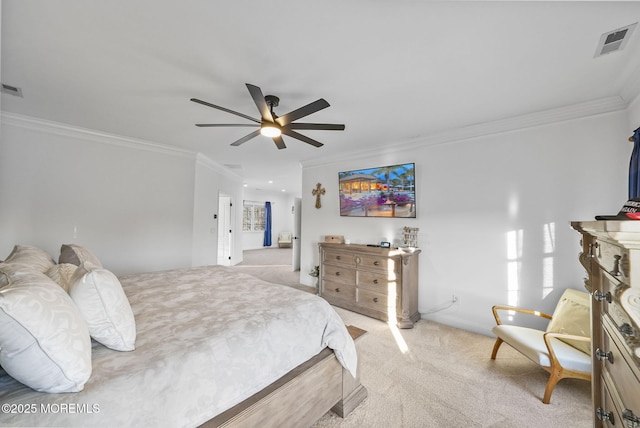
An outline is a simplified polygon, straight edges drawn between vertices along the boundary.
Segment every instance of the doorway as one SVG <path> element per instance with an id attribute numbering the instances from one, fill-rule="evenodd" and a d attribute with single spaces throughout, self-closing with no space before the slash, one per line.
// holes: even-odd
<path id="1" fill-rule="evenodd" d="M 301 198 L 296 197 L 294 200 L 294 204 L 292 207 L 293 215 L 293 219 L 294 225 L 293 225 L 292 248 L 293 248 L 292 255 L 292 271 L 300 271 L 301 247 Z"/>
<path id="2" fill-rule="evenodd" d="M 230 196 L 220 193 L 218 203 L 218 250 L 217 265 L 231 266 L 232 242 L 232 228 L 231 224 L 232 214 L 232 201 Z"/>

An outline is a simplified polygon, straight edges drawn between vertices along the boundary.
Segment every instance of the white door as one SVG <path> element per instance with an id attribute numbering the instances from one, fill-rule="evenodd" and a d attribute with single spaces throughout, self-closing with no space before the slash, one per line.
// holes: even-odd
<path id="1" fill-rule="evenodd" d="M 230 266 L 231 264 L 232 235 L 231 222 L 231 198 L 223 194 L 219 194 L 218 215 L 218 252 L 217 265 Z"/>
<path id="2" fill-rule="evenodd" d="M 301 247 L 301 242 L 300 238 L 301 232 L 301 198 L 295 198 L 293 208 L 294 224 L 294 228 L 292 240 L 292 271 L 296 271 L 300 270 Z"/>

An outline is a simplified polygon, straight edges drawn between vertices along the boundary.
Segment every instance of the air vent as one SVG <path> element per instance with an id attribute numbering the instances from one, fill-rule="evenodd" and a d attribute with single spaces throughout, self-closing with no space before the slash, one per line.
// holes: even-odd
<path id="1" fill-rule="evenodd" d="M 597 57 L 624 49 L 630 38 L 637 23 L 635 23 L 628 26 L 611 31 L 602 35 L 598 44 L 595 55 Z"/>
<path id="2" fill-rule="evenodd" d="M 2 83 L 1 86 L 1 92 L 4 93 L 20 97 L 22 98 L 23 97 L 22 93 L 22 89 L 14 86 L 9 85 Z"/>

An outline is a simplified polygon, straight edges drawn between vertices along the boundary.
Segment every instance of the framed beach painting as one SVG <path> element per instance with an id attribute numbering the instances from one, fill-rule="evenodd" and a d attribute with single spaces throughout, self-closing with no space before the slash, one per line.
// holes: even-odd
<path id="1" fill-rule="evenodd" d="M 410 163 L 401 164 L 339 172 L 340 215 L 354 217 L 389 217 L 416 218 L 415 183 L 415 163 Z"/>

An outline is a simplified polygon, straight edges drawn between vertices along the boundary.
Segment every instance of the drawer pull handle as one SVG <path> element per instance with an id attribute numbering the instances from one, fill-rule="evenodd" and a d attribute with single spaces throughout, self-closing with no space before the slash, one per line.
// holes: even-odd
<path id="1" fill-rule="evenodd" d="M 335 273 L 336 276 L 340 276 L 340 272 L 339 271 Z"/>
<path id="2" fill-rule="evenodd" d="M 621 334 L 626 337 L 635 335 L 634 334 L 634 330 L 632 326 L 628 323 L 623 323 L 618 329 Z"/>
<path id="3" fill-rule="evenodd" d="M 374 279 L 373 282 L 373 284 L 378 284 L 379 281 L 376 279 Z"/>
<path id="4" fill-rule="evenodd" d="M 601 291 L 596 290 L 593 294 L 594 299 L 597 301 L 605 301 L 605 300 L 609 303 L 611 303 L 612 299 L 611 294 L 610 292 L 605 293 L 599 292 Z"/>
<path id="5" fill-rule="evenodd" d="M 598 243 L 590 243 L 588 247 L 589 247 L 588 254 L 587 256 L 591 258 L 595 258 L 596 256 L 595 251 L 598 247 L 599 246 Z"/>
<path id="6" fill-rule="evenodd" d="M 619 255 L 614 255 L 614 264 L 613 271 L 612 269 L 609 273 L 614 276 L 621 276 L 620 268 L 619 268 L 621 256 Z"/>
<path id="7" fill-rule="evenodd" d="M 602 421 L 610 421 L 612 425 L 613 424 L 614 424 L 613 412 L 607 412 L 603 409 L 599 407 L 596 411 L 596 415 L 599 420 Z"/>
<path id="8" fill-rule="evenodd" d="M 625 421 L 625 425 L 629 428 L 635 428 L 639 426 L 640 424 L 640 418 L 634 415 L 633 411 L 629 410 L 630 409 L 625 409 L 622 413 L 622 417 Z"/>
<path id="9" fill-rule="evenodd" d="M 373 264 L 375 266 L 379 266 L 380 264 L 380 262 L 378 261 L 374 261 Z"/>
<path id="10" fill-rule="evenodd" d="M 600 361 L 609 361 L 609 363 L 613 364 L 613 356 L 612 352 L 606 352 L 602 350 L 598 347 L 595 352 L 596 358 Z"/>
<path id="11" fill-rule="evenodd" d="M 340 290 L 339 288 L 335 288 L 335 292 L 338 292 L 339 294 Z"/>
<path id="12" fill-rule="evenodd" d="M 377 303 L 379 299 L 376 297 L 374 299 L 373 297 L 373 302 Z"/>

